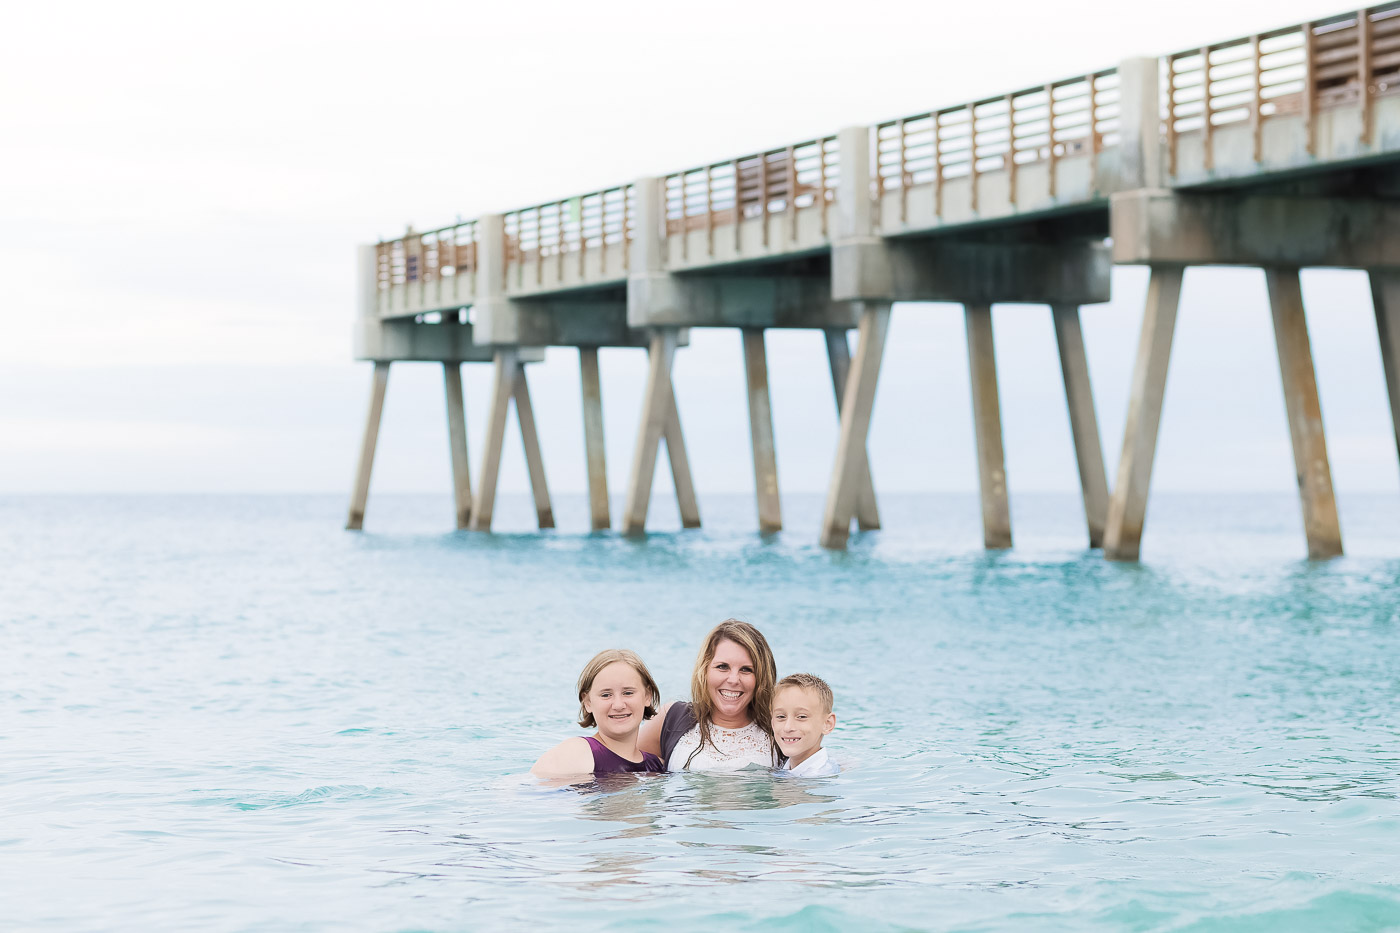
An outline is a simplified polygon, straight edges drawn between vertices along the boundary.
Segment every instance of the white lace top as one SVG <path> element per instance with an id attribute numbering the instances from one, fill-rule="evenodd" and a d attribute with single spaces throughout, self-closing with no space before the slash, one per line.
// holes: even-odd
<path id="1" fill-rule="evenodd" d="M 677 741 L 668 761 L 668 770 L 675 771 L 719 772 L 736 771 L 752 765 L 768 768 L 776 766 L 777 762 L 769 737 L 755 722 L 736 729 L 725 729 L 711 723 L 710 730 L 712 745 L 708 744 L 686 765 L 692 753 L 700 744 L 699 725 L 694 726 Z"/>

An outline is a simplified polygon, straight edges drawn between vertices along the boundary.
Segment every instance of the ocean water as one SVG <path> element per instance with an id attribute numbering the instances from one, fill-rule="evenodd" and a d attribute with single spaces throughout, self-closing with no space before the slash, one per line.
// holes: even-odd
<path id="1" fill-rule="evenodd" d="M 705 529 L 677 532 L 673 503 L 657 503 L 654 533 L 640 541 L 587 533 L 583 499 L 559 499 L 560 532 L 532 533 L 525 499 L 502 502 L 497 535 L 453 534 L 445 498 L 373 497 L 365 534 L 342 532 L 344 500 L 334 497 L 0 498 L 0 929 L 429 930 L 526 929 L 1358 931 L 1400 928 L 1400 502 L 1390 495 L 1342 499 L 1347 558 L 1307 563 L 1295 498 L 1154 496 L 1141 565 L 1111 565 L 1086 550 L 1074 496 L 1014 499 L 1016 550 L 984 555 L 973 496 L 882 498 L 887 531 L 857 536 L 846 554 L 815 546 L 819 497 L 785 497 L 789 532 L 761 538 L 745 497 L 704 499 Z M 847 771 L 829 780 L 673 775 L 608 786 L 544 789 L 523 776 L 536 755 L 577 730 L 573 684 L 583 661 L 604 646 L 638 649 L 670 698 L 682 695 L 701 636 L 728 615 L 754 621 L 773 643 L 781 671 L 814 670 L 834 685 L 839 723 L 827 744 Z"/>

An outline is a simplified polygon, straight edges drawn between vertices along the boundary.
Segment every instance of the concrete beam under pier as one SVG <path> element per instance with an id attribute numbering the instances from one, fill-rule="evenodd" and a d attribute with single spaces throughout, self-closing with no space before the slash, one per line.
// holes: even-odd
<path id="1" fill-rule="evenodd" d="M 1113 262 L 1120 264 L 1245 265 L 1291 267 L 1400 268 L 1400 201 L 1320 197 L 1283 197 L 1220 193 L 1186 193 L 1157 189 L 1117 193 L 1111 197 L 1110 220 Z"/>
<path id="2" fill-rule="evenodd" d="M 839 242 L 832 247 L 831 297 L 838 300 L 905 301 L 948 301 L 968 304 L 1021 303 L 1072 305 L 1099 303 L 1109 301 L 1112 259 L 1106 245 L 1090 241 L 1068 244 L 967 242 L 948 238 L 894 239 L 866 237 Z"/>
<path id="3" fill-rule="evenodd" d="M 830 280 L 823 264 L 815 262 L 809 272 L 780 271 L 769 274 L 688 274 L 646 273 L 629 278 L 627 301 L 627 322 L 630 327 L 851 328 L 858 324 L 857 312 L 849 302 L 832 301 Z"/>

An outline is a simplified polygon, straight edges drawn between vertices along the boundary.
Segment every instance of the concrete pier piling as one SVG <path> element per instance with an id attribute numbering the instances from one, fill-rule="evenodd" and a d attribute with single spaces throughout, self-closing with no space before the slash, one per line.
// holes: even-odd
<path id="1" fill-rule="evenodd" d="M 1132 58 L 1093 72 L 819 137 L 382 242 L 362 251 L 356 358 L 375 361 L 371 401 L 347 525 L 361 527 L 390 362 L 421 360 L 444 364 L 456 523 L 490 528 L 506 415 L 515 400 L 540 527 L 553 521 L 524 366 L 552 346 L 579 350 L 591 529 L 610 525 L 598 348 L 647 348 L 650 364 L 619 528 L 630 535 L 644 531 L 660 445 L 665 441 L 684 528 L 701 521 L 671 371 L 692 327 L 730 327 L 742 340 L 758 531 L 783 529 L 774 426 L 766 332 L 778 327 L 823 330 L 841 424 L 820 528 L 823 546 L 845 547 L 854 521 L 862 531 L 881 527 L 867 443 L 893 303 L 950 302 L 964 306 L 985 547 L 1008 548 L 1013 540 L 992 321 L 1008 303 L 1048 306 L 1053 321 L 1089 543 L 1114 560 L 1138 560 L 1183 275 L 1190 265 L 1248 265 L 1265 269 L 1309 556 L 1341 554 L 1341 538 L 1299 281 L 1302 267 L 1356 267 L 1370 274 L 1381 353 L 1400 455 L 1400 94 L 1400 63 L 1390 55 L 1400 13 L 1390 4 L 1152 58 Z M 1109 301 L 1112 264 L 1145 265 L 1151 273 L 1115 484 L 1108 487 L 1080 315 L 1081 306 Z M 492 361 L 497 372 L 479 483 L 470 484 L 458 364 Z M 1313 51 L 1327 48 L 1327 69 L 1314 68 Z"/>
<path id="2" fill-rule="evenodd" d="M 376 361 L 374 365 L 370 399 L 346 528 L 350 530 L 362 530 L 372 470 L 387 387 L 390 364 L 386 361 Z"/>
<path id="3" fill-rule="evenodd" d="M 827 548 L 845 548 L 861 493 L 861 478 L 869 475 L 866 446 L 880 368 L 889 326 L 890 308 L 889 304 L 875 304 L 862 308 L 856 345 L 840 411 L 840 428 L 834 466 L 829 484 L 823 516 L 820 543 Z"/>
<path id="4" fill-rule="evenodd" d="M 1265 271 L 1286 409 L 1296 469 L 1309 558 L 1322 559 L 1342 555 L 1342 540 L 1326 445 L 1310 342 L 1305 319 L 1298 269 L 1294 268 L 1269 268 Z"/>
<path id="5" fill-rule="evenodd" d="M 1380 269 L 1371 271 L 1369 276 L 1383 367 L 1396 441 L 1397 453 L 1400 453 L 1400 269 Z"/>
<path id="6" fill-rule="evenodd" d="M 1053 305 L 1052 312 L 1079 478 L 1081 485 L 1090 548 L 1102 548 L 1109 498 L 1105 469 L 1091 387 L 1078 307 L 1073 305 Z"/>
<path id="7" fill-rule="evenodd" d="M 600 373 L 597 347 L 579 347 L 586 468 L 589 493 L 591 527 L 593 531 L 607 530 L 611 527 L 610 506 L 606 467 Z"/>
<path id="8" fill-rule="evenodd" d="M 851 366 L 851 353 L 847 333 L 844 329 L 828 328 L 825 333 L 834 392 L 838 427 Z M 861 531 L 878 530 L 881 525 L 873 481 L 869 466 L 868 448 L 861 450 L 863 463 L 859 470 L 856 516 L 857 525 Z"/>
<path id="9" fill-rule="evenodd" d="M 990 549 L 1006 549 L 1012 546 L 1011 527 L 998 388 L 997 383 L 990 304 L 970 304 L 965 307 L 965 315 L 975 439 L 985 548 Z"/>
<path id="10" fill-rule="evenodd" d="M 763 328 L 743 328 L 742 333 L 756 493 L 760 531 L 767 533 L 781 531 L 782 523 L 778 486 L 778 478 Z"/>
<path id="11" fill-rule="evenodd" d="M 470 521 L 472 502 L 464 403 L 460 363 L 443 363 L 449 443 L 450 461 L 452 470 L 454 506 L 456 515 L 456 526 L 459 530 L 467 528 Z"/>

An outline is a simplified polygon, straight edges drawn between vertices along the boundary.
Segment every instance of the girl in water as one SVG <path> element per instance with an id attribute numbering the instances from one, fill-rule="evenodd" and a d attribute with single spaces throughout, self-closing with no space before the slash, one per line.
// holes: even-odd
<path id="1" fill-rule="evenodd" d="M 643 721 L 654 717 L 661 702 L 657 685 L 639 656 L 626 649 L 610 649 L 599 653 L 585 666 L 578 680 L 580 711 L 579 725 L 584 728 L 597 727 L 594 736 L 568 738 L 540 757 L 530 771 L 537 776 L 551 776 L 629 772 L 661 772 L 666 770 L 658 756 L 638 749 L 638 734 Z"/>

